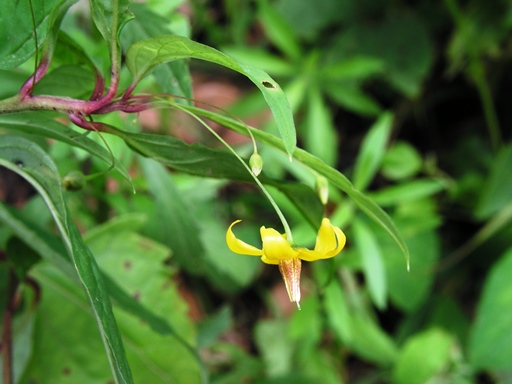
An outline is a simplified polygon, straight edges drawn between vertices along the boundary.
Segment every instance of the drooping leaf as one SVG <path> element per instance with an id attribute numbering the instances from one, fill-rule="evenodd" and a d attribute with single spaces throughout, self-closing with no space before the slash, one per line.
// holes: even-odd
<path id="1" fill-rule="evenodd" d="M 71 219 L 63 198 L 59 174 L 55 165 L 48 155 L 32 142 L 17 136 L 3 135 L 0 144 L 0 165 L 5 167 L 17 173 L 29 182 L 42 197 L 50 210 L 68 251 L 74 263 L 80 279 L 86 291 L 104 343 L 112 372 L 117 381 L 121 383 L 133 383 L 133 379 L 113 313 L 108 293 L 95 260 L 89 249 L 85 245 L 77 228 Z"/>
<path id="2" fill-rule="evenodd" d="M 366 195 L 354 188 L 352 184 L 343 174 L 327 165 L 318 158 L 298 148 L 294 153 L 294 159 L 311 168 L 321 175 L 325 176 L 330 182 L 348 195 L 360 209 L 381 227 L 384 231 L 390 235 L 393 240 L 400 249 L 408 265 L 409 261 L 409 252 L 406 244 L 400 232 L 391 218 L 372 200 Z M 189 110 L 196 114 L 207 118 L 233 130 L 241 134 L 247 135 L 247 126 L 227 117 L 208 111 L 193 107 L 185 107 Z M 264 132 L 249 127 L 256 140 L 272 146 L 282 151 L 285 150 L 282 141 L 276 137 Z"/>
<path id="3" fill-rule="evenodd" d="M 203 177 L 222 178 L 240 181 L 250 182 L 254 181 L 247 171 L 230 152 L 209 148 L 199 143 L 189 145 L 178 139 L 168 136 L 128 132 L 109 127 L 109 132 L 120 137 L 132 148 L 141 154 L 157 161 L 176 170 Z M 287 195 L 311 223 L 316 227 L 321 219 L 322 207 L 315 192 L 308 186 L 296 183 L 283 183 L 270 178 L 263 174 L 258 177 L 265 184 L 272 185 Z"/>
<path id="4" fill-rule="evenodd" d="M 157 65 L 180 59 L 200 59 L 221 65 L 247 76 L 261 91 L 274 116 L 287 153 L 291 157 L 296 146 L 296 134 L 291 109 L 284 93 L 278 84 L 267 74 L 262 70 L 248 66 L 239 64 L 229 57 L 214 49 L 181 36 L 171 35 L 164 35 L 137 42 L 126 51 L 126 64 L 133 76 L 135 84 L 150 72 Z"/>

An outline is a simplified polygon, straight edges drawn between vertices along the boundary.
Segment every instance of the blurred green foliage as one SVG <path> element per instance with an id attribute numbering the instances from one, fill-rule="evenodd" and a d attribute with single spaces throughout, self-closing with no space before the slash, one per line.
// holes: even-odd
<path id="1" fill-rule="evenodd" d="M 200 124 L 168 108 L 139 116 L 114 113 L 94 119 L 115 128 L 101 137 L 75 130 L 52 112 L 0 114 L 0 165 L 28 179 L 37 190 L 24 196 L 24 183 L 2 172 L 0 218 L 0 304 L 8 313 L 12 281 L 21 281 L 17 292 L 22 298 L 12 317 L 13 383 L 106 383 L 114 377 L 115 382 L 182 383 L 357 383 L 468 383 L 512 383 L 512 278 L 512 152 L 508 90 L 512 82 L 512 6 L 508 1 L 458 0 L 408 2 L 359 0 L 224 0 L 119 2 L 122 30 L 110 31 L 109 1 L 94 0 L 92 17 L 83 1 L 64 16 L 58 37 L 49 24 L 57 17 L 51 8 L 66 10 L 75 1 L 32 2 L 41 54 L 55 38 L 55 56 L 48 73 L 35 87 L 34 94 L 86 98 L 94 91 L 95 67 L 108 74 L 113 47 L 119 43 L 134 77 L 143 77 L 147 66 L 160 65 L 137 85 L 137 91 L 154 94 L 171 93 L 185 110 L 203 115 L 245 135 L 247 128 L 237 120 L 194 110 L 190 96 L 201 102 L 201 88 L 221 81 L 238 95 L 228 114 L 260 123 L 259 150 L 264 162 L 261 179 L 290 221 L 296 242 L 305 246 L 314 244 L 317 226 L 323 214 L 347 233 L 347 246 L 336 258 L 303 265 L 301 311 L 290 306 L 279 274 L 256 259 L 232 254 L 225 243 L 225 228 L 235 219 L 245 219 L 237 235 L 250 244 L 258 244 L 258 227 L 280 225 L 272 209 L 235 158 L 196 134 Z M 30 14 L 26 3 L 1 0 L 0 41 L 11 41 L 0 49 L 0 98 L 15 95 L 34 69 L 33 21 L 22 17 Z M 248 72 L 249 64 L 270 74 L 285 92 L 296 122 L 299 147 L 291 163 L 292 131 L 279 131 L 267 111 L 282 106 L 282 99 L 271 105 L 261 72 Z M 148 40 L 165 34 L 185 36 L 224 52 L 229 58 L 183 39 L 188 58 L 209 56 L 234 72 L 205 62 L 168 61 L 177 52 L 166 47 L 168 37 Z M 59 179 L 77 170 L 88 175 L 99 174 L 78 191 L 63 191 Z M 248 159 L 252 147 L 221 130 L 221 135 Z M 410 252 L 410 271 L 392 233 L 395 224 Z M 329 177 L 329 201 L 323 207 L 314 189 Z M 120 81 L 123 89 L 131 85 L 129 69 L 122 65 Z M 235 71 L 244 74 L 261 88 L 250 87 Z M 110 161 L 110 150 L 116 158 L 111 172 L 103 173 Z M 386 211 L 392 221 L 368 202 L 368 197 Z M 6 345 L 2 345 L 2 359 L 7 362 Z M 208 143 L 185 144 L 190 138 Z"/>

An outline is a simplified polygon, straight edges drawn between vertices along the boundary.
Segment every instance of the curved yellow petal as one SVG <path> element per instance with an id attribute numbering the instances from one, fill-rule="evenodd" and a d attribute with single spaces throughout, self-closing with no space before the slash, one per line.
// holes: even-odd
<path id="1" fill-rule="evenodd" d="M 266 228 L 263 226 L 260 230 L 263 246 L 263 252 L 264 258 L 261 260 L 270 264 L 276 264 L 280 260 L 286 260 L 296 258 L 298 254 L 298 251 L 292 248 L 286 239 L 286 236 L 281 234 L 275 230 L 271 228 Z"/>
<path id="2" fill-rule="evenodd" d="M 318 232 L 315 246 L 314 251 L 319 253 L 323 255 L 322 259 L 332 257 L 338 254 L 344 247 L 346 242 L 346 238 L 344 234 L 341 229 L 331 224 L 329 219 L 323 218 L 321 226 Z"/>
<path id="3" fill-rule="evenodd" d="M 226 233 L 226 242 L 231 251 L 240 254 L 254 256 L 259 256 L 263 255 L 263 251 L 238 239 L 232 231 L 232 227 L 238 223 L 242 220 L 235 220 L 229 227 Z"/>

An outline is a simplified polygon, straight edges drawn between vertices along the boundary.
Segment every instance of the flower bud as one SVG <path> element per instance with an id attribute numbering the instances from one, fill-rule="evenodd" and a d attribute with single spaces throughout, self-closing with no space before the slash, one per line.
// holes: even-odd
<path id="1" fill-rule="evenodd" d="M 329 184 L 327 180 L 324 176 L 318 175 L 316 178 L 316 183 L 315 188 L 318 195 L 323 205 L 327 204 L 328 200 L 329 190 Z"/>
<path id="2" fill-rule="evenodd" d="M 250 166 L 253 173 L 257 176 L 261 173 L 263 165 L 263 160 L 261 156 L 256 152 L 254 152 L 250 158 L 249 163 Z"/>
<path id="3" fill-rule="evenodd" d="M 62 179 L 62 183 L 65 189 L 69 191 L 78 191 L 82 189 L 85 185 L 85 177 L 83 173 L 79 171 L 71 171 Z"/>

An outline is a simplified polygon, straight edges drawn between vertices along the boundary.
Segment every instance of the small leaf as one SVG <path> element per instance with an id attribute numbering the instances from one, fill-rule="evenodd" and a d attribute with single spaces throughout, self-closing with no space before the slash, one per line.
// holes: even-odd
<path id="1" fill-rule="evenodd" d="M 278 84 L 267 74 L 263 71 L 249 66 L 241 65 L 222 53 L 210 47 L 198 43 L 184 37 L 173 35 L 164 35 L 137 42 L 126 51 L 126 64 L 133 76 L 135 84 L 150 72 L 157 65 L 175 60 L 195 58 L 219 64 L 247 76 L 261 91 L 274 116 L 287 153 L 291 157 L 296 146 L 296 134 L 291 109 L 284 93 Z"/>
<path id="2" fill-rule="evenodd" d="M 153 37 L 172 33 L 168 28 L 169 20 L 153 12 L 147 4 L 132 2 L 129 9 L 134 13 L 135 19 L 126 25 L 121 35 L 121 39 L 123 46 L 128 47 L 138 41 Z M 164 93 L 192 98 L 191 79 L 188 67 L 184 60 L 170 62 L 157 67 L 153 73 L 157 82 Z M 177 102 L 181 102 L 185 104 L 191 104 L 191 100 L 179 99 L 178 97 Z"/>
<path id="3" fill-rule="evenodd" d="M 317 87 L 312 87 L 308 94 L 306 137 L 305 148 L 312 154 L 320 158 L 327 164 L 332 166 L 336 163 L 338 151 L 336 130 L 332 123 L 330 111 L 322 98 L 320 91 Z"/>
<path id="4" fill-rule="evenodd" d="M 355 220 L 353 223 L 354 237 L 354 241 L 363 262 L 363 268 L 370 295 L 372 300 L 379 309 L 383 309 L 386 307 L 387 291 L 387 282 L 382 253 L 370 229 L 366 226 L 362 220 Z"/>
<path id="5" fill-rule="evenodd" d="M 365 137 L 358 155 L 354 169 L 354 184 L 355 188 L 362 190 L 366 189 L 369 185 L 377 172 L 380 166 L 391 131 L 393 119 L 392 113 L 384 113 L 373 125 Z"/>
<path id="6" fill-rule="evenodd" d="M 422 161 L 421 157 L 414 147 L 408 143 L 403 141 L 398 141 L 388 150 L 383 159 L 381 173 L 387 178 L 391 180 L 399 180 L 414 176 L 421 170 Z"/>

